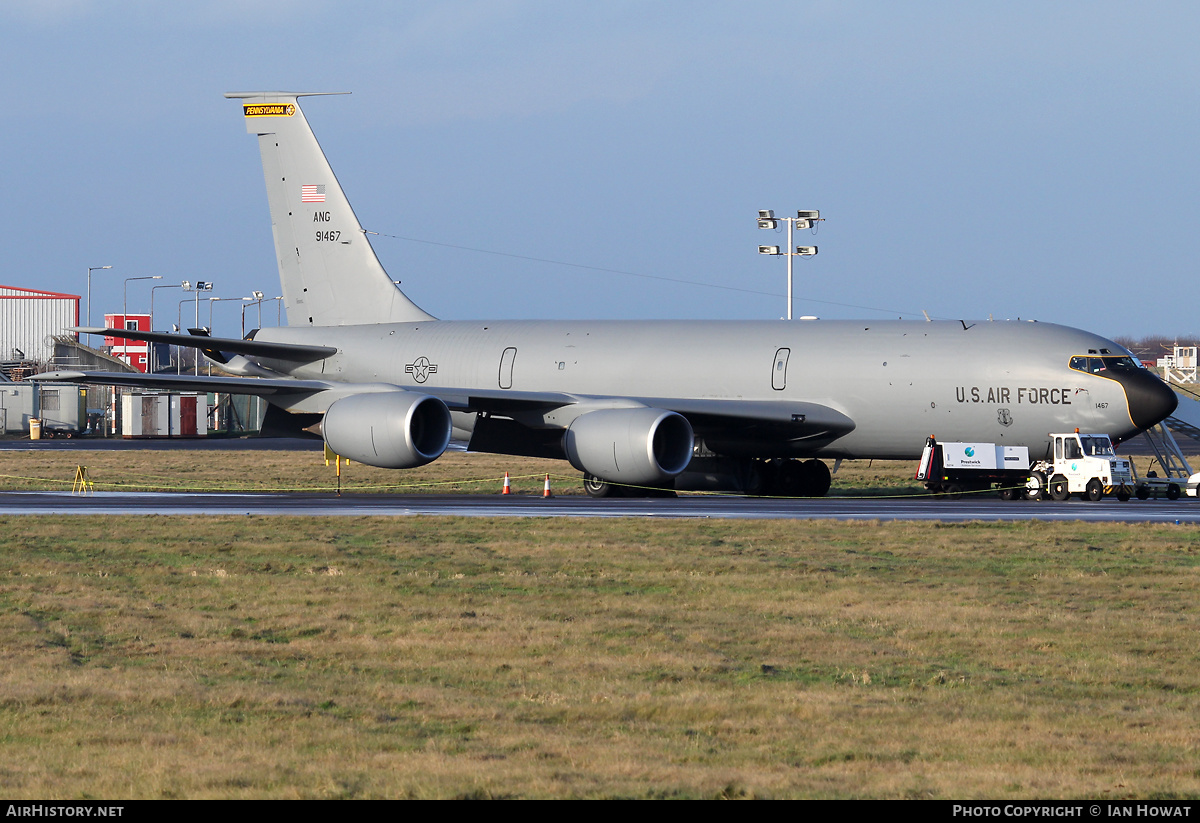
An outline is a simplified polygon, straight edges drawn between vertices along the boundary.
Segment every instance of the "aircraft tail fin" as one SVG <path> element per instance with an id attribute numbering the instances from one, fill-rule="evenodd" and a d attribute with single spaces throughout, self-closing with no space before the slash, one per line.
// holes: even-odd
<path id="1" fill-rule="evenodd" d="M 298 104 L 298 98 L 315 94 L 290 92 L 230 92 L 225 97 L 241 100 L 248 133 L 258 135 L 282 290 L 289 326 L 315 326 L 417 321 L 433 319 L 405 296 L 384 270 Z"/>

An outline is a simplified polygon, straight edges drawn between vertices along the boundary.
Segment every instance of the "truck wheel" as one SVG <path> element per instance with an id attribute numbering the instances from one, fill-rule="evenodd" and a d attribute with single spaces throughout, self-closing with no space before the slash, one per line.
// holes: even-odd
<path id="1" fill-rule="evenodd" d="M 957 500 L 961 498 L 964 490 L 960 484 L 953 483 L 947 485 L 945 488 L 945 498 L 951 500 Z"/>
<path id="2" fill-rule="evenodd" d="M 1103 498 L 1104 494 L 1103 486 L 1098 479 L 1094 478 L 1087 483 L 1085 493 L 1086 499 L 1093 502 L 1098 502 Z"/>
<path id="3" fill-rule="evenodd" d="M 1165 493 L 1168 500 L 1174 501 L 1178 499 L 1181 493 L 1178 485 L 1173 483 L 1167 486 L 1166 493 Z"/>
<path id="4" fill-rule="evenodd" d="M 1068 481 L 1063 475 L 1056 475 L 1050 480 L 1049 487 L 1049 493 L 1051 498 L 1058 502 L 1066 501 L 1070 496 Z"/>
<path id="5" fill-rule="evenodd" d="M 1039 470 L 1032 471 L 1027 483 L 1026 498 L 1030 500 L 1039 501 L 1046 499 L 1047 484 L 1047 478 L 1045 473 Z"/>
<path id="6" fill-rule="evenodd" d="M 1139 500 L 1145 500 L 1150 497 L 1151 491 L 1147 485 L 1143 484 L 1136 487 L 1135 494 Z"/>

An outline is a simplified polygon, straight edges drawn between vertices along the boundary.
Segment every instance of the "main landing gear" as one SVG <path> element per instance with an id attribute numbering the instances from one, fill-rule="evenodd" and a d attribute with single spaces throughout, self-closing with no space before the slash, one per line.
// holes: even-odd
<path id="1" fill-rule="evenodd" d="M 830 470 L 824 462 L 814 459 L 803 461 L 791 459 L 777 459 L 763 462 L 760 469 L 762 473 L 762 491 L 758 493 L 770 496 L 797 497 L 823 497 L 828 493 L 832 480 Z"/>
<path id="2" fill-rule="evenodd" d="M 828 466 L 820 460 L 726 458 L 722 457 L 694 458 L 687 470 L 674 479 L 671 488 L 651 488 L 620 485 L 589 474 L 584 474 L 584 490 L 590 496 L 598 498 L 613 497 L 674 497 L 675 490 L 728 492 L 759 496 L 800 497 L 823 497 L 829 492 L 832 477 Z"/>

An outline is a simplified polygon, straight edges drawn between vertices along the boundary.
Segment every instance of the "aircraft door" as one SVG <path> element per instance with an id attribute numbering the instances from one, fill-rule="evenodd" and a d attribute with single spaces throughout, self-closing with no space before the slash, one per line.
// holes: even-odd
<path id="1" fill-rule="evenodd" d="M 772 369 L 772 388 L 780 392 L 786 388 L 786 377 L 787 365 L 790 354 L 790 348 L 779 348 L 775 354 Z"/>
<path id="2" fill-rule="evenodd" d="M 513 366 L 517 350 L 515 347 L 509 347 L 504 349 L 500 362 L 499 371 L 498 384 L 501 389 L 512 389 L 512 378 Z"/>

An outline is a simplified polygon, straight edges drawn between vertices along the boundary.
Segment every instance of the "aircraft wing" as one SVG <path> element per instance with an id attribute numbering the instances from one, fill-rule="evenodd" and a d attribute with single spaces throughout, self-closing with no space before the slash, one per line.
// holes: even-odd
<path id="1" fill-rule="evenodd" d="M 215 376 L 184 374 L 146 374 L 137 372 L 87 371 L 62 370 L 38 374 L 28 379 L 40 382 L 63 382 L 151 389 L 202 392 L 216 392 L 264 396 L 329 392 L 330 399 L 357 393 L 388 391 L 406 391 L 437 396 L 452 410 L 485 411 L 504 414 L 509 412 L 556 408 L 578 402 L 578 398 L 556 392 L 482 391 L 471 389 L 414 388 L 382 383 L 365 384 L 278 377 Z"/>
<path id="2" fill-rule="evenodd" d="M 182 374 L 147 374 L 130 372 L 84 371 L 64 371 L 40 373 L 28 379 L 40 382 L 64 382 L 197 392 L 216 392 L 268 396 L 279 394 L 321 392 L 340 386 L 326 381 L 301 380 L 290 378 L 260 378 L 228 377 Z"/>
<path id="3" fill-rule="evenodd" d="M 797 432 L 843 435 L 853 430 L 856 424 L 849 417 L 830 407 L 815 403 L 802 401 L 750 401 L 702 398 L 696 399 L 668 398 L 633 398 L 648 406 L 675 411 L 685 416 L 696 428 L 724 427 L 732 425 L 756 425 L 790 428 Z"/>
<path id="4" fill-rule="evenodd" d="M 419 391 L 439 397 L 452 409 L 470 410 L 501 414 L 553 409 L 577 404 L 587 406 L 617 401 L 672 411 L 684 415 L 697 430 L 741 429 L 754 428 L 781 431 L 793 437 L 823 436 L 836 437 L 848 433 L 856 427 L 852 419 L 829 406 L 803 401 L 750 401 L 708 398 L 609 397 L 586 396 L 555 392 L 526 392 L 496 389 L 467 389 L 423 387 Z"/>
<path id="5" fill-rule="evenodd" d="M 830 443 L 854 430 L 855 424 L 851 418 L 831 407 L 812 402 L 785 400 L 750 401 L 706 398 L 635 398 L 648 406 L 677 412 L 687 418 L 694 431 L 710 447 L 730 454 L 759 452 L 766 444 L 787 444 L 787 448 L 812 448 Z"/>
<path id="6" fill-rule="evenodd" d="M 638 405 L 677 412 L 687 418 L 697 432 L 712 442 L 747 442 L 764 439 L 805 440 L 833 440 L 855 429 L 854 420 L 826 405 L 801 401 L 751 401 L 705 398 L 615 397 L 583 396 L 557 392 L 528 392 L 494 389 L 431 387 L 413 388 L 381 383 L 361 384 L 279 377 L 230 377 L 181 374 L 152 374 L 98 371 L 57 371 L 39 374 L 30 379 L 45 382 L 66 382 L 183 391 L 234 393 L 270 397 L 297 396 L 298 402 L 280 403 L 291 410 L 322 413 L 332 401 L 351 394 L 387 391 L 410 391 L 439 397 L 451 410 L 485 412 L 490 415 L 511 416 L 516 420 L 530 421 L 556 409 L 572 405 L 608 407 L 610 403 Z"/>
<path id="7" fill-rule="evenodd" d="M 199 349 L 217 362 L 224 362 L 222 357 L 213 356 L 220 352 L 239 354 L 303 363 L 319 360 L 337 353 L 337 348 L 325 346 L 264 342 L 239 338 L 216 338 L 203 334 L 184 334 L 117 329 L 97 327 L 70 327 L 70 331 L 89 334 L 102 334 L 110 337 L 156 343 L 164 343 L 181 347 Z"/>

